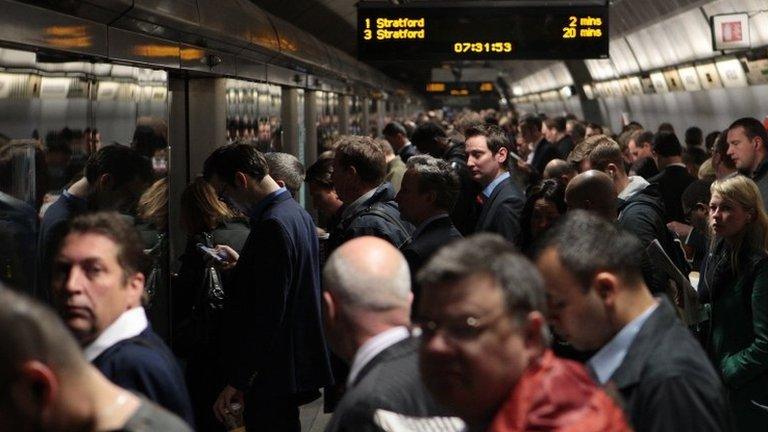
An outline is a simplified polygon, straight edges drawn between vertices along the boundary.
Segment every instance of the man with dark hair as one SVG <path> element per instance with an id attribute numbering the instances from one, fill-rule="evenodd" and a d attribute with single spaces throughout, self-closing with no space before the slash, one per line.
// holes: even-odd
<path id="1" fill-rule="evenodd" d="M 561 116 L 545 120 L 546 130 L 546 139 L 556 148 L 561 159 L 566 159 L 575 146 L 572 139 L 566 132 L 566 125 L 567 121 L 564 117 Z"/>
<path id="2" fill-rule="evenodd" d="M 604 131 L 602 126 L 598 124 L 590 122 L 586 125 L 585 139 L 595 135 L 600 135 L 604 134 Z"/>
<path id="3" fill-rule="evenodd" d="M 536 177 L 540 177 L 544 171 L 546 166 L 550 161 L 559 157 L 558 148 L 553 144 L 547 141 L 542 133 L 542 122 L 537 116 L 526 116 L 519 122 L 519 129 L 524 145 L 529 146 L 532 150 L 528 157 L 527 163 L 535 170 Z"/>
<path id="4" fill-rule="evenodd" d="M 142 272 L 144 265 L 143 243 L 131 222 L 115 212 L 97 212 L 78 216 L 71 220 L 64 232 L 60 247 L 56 250 L 51 278 L 54 303 L 67 326 L 84 349 L 85 357 L 108 378 L 117 385 L 140 393 L 185 419 L 189 424 L 193 425 L 193 413 L 184 380 L 173 355 L 163 341 L 152 331 L 142 304 L 145 276 Z"/>
<path id="5" fill-rule="evenodd" d="M 704 143 L 703 132 L 701 128 L 694 126 L 686 129 L 685 134 L 685 139 L 684 139 L 686 147 L 697 147 L 702 148 Z"/>
<path id="6" fill-rule="evenodd" d="M 442 246 L 449 242 L 462 237 L 453 225 L 448 214 L 455 202 L 459 187 L 458 177 L 445 161 L 424 155 L 417 155 L 410 159 L 407 165 L 407 170 L 403 178 L 402 188 L 396 197 L 402 216 L 416 227 L 410 244 L 402 250 L 406 258 L 411 272 L 414 276 L 424 263 Z M 418 289 L 413 285 L 417 305 L 419 297 Z"/>
<path id="7" fill-rule="evenodd" d="M 131 148 L 117 144 L 113 144 L 101 148 L 88 159 L 85 168 L 85 176 L 70 186 L 45 212 L 40 225 L 38 243 L 36 283 L 35 290 L 37 298 L 49 299 L 50 269 L 52 258 L 66 222 L 73 217 L 89 210 L 115 210 L 128 214 L 132 213 L 140 195 L 152 180 L 151 163 Z"/>
<path id="8" fill-rule="evenodd" d="M 666 222 L 676 221 L 683 222 L 685 218 L 682 208 L 681 199 L 682 193 L 696 178 L 689 173 L 686 166 L 682 161 L 682 148 L 675 134 L 661 132 L 654 137 L 653 146 L 653 155 L 661 172 L 647 181 L 658 186 L 665 206 Z"/>
<path id="9" fill-rule="evenodd" d="M 549 347 L 549 333 L 544 317 L 546 309 L 541 277 L 533 265 L 500 236 L 493 234 L 478 234 L 455 242 L 438 251 L 419 273 L 418 280 L 423 289 L 419 315 L 423 332 L 420 353 L 420 365 L 423 381 L 437 401 L 464 420 L 468 431 L 486 431 L 559 430 L 563 428 L 582 431 L 594 430 L 594 424 L 601 424 L 602 429 L 617 432 L 629 430 L 620 408 L 594 384 L 580 364 L 556 358 Z"/>
<path id="10" fill-rule="evenodd" d="M 391 184 L 384 181 L 386 167 L 384 152 L 371 138 L 358 136 L 349 136 L 341 139 L 336 147 L 333 163 L 332 179 L 339 197 L 345 205 L 338 224 L 330 232 L 331 251 L 346 241 L 359 236 L 370 235 L 385 239 L 399 249 L 410 241 L 411 226 L 401 220 L 398 206 L 394 201 L 395 193 Z"/>
<path id="11" fill-rule="evenodd" d="M 686 219 L 686 223 L 674 222 L 668 223 L 668 227 L 677 234 L 692 256 L 692 268 L 698 270 L 707 254 L 709 246 L 709 229 L 708 225 L 709 203 L 711 197 L 710 188 L 713 180 L 696 180 L 687 187 L 682 195 L 682 204 Z"/>
<path id="12" fill-rule="evenodd" d="M 698 342 L 678 319 L 674 307 L 665 297 L 654 298 L 644 283 L 640 265 L 645 247 L 634 235 L 620 229 L 610 222 L 585 212 L 575 211 L 565 216 L 565 220 L 547 234 L 537 258 L 537 264 L 543 275 L 548 298 L 550 322 L 558 333 L 579 350 L 598 350 L 587 363 L 598 383 L 615 385 L 626 404 L 626 410 L 637 432 L 681 430 L 710 431 L 729 430 L 722 383 Z"/>
<path id="13" fill-rule="evenodd" d="M 476 200 L 477 195 L 480 191 L 480 185 L 474 181 L 467 165 L 467 155 L 465 151 L 465 145 L 463 136 L 457 133 L 450 137 L 446 136 L 445 131 L 437 124 L 430 122 L 418 126 L 411 139 L 421 152 L 445 160 L 454 171 L 459 175 L 460 187 L 456 203 L 450 213 L 451 219 L 458 230 L 464 235 L 468 235 L 474 232 L 479 212 L 479 207 Z"/>
<path id="14" fill-rule="evenodd" d="M 567 134 L 571 137 L 573 141 L 575 146 L 577 145 L 586 138 L 586 127 L 584 123 L 580 121 L 573 119 L 569 119 L 566 124 L 566 130 Z"/>
<path id="15" fill-rule="evenodd" d="M 419 153 L 416 147 L 412 145 L 408 137 L 406 129 L 399 122 L 390 122 L 382 129 L 382 134 L 392 147 L 396 155 L 397 155 L 401 158 L 403 162 L 407 162 L 409 158 Z"/>
<path id="16" fill-rule="evenodd" d="M 269 166 L 269 173 L 280 187 L 285 187 L 290 193 L 293 198 L 297 200 L 297 195 L 304 180 L 306 172 L 303 164 L 293 155 L 281 152 L 272 152 L 263 154 Z"/>
<path id="17" fill-rule="evenodd" d="M 592 135 L 580 143 L 575 147 L 566 160 L 574 166 L 579 173 L 592 169 L 590 162 L 589 155 L 598 145 L 608 143 L 616 143 L 611 138 L 605 135 Z"/>
<path id="18" fill-rule="evenodd" d="M 629 135 L 628 146 L 632 162 L 631 172 L 647 180 L 652 177 L 658 174 L 659 170 L 653 157 L 653 145 L 654 134 L 648 131 L 636 130 Z"/>
<path id="19" fill-rule="evenodd" d="M 317 209 L 320 221 L 319 225 L 324 228 L 328 229 L 336 225 L 339 221 L 340 213 L 343 203 L 338 196 L 331 178 L 333 159 L 333 153 L 328 152 L 321 154 L 317 161 L 311 165 L 307 171 L 306 178 L 313 207 Z"/>
<path id="20" fill-rule="evenodd" d="M 666 227 L 665 220 L 664 204 L 658 190 L 658 185 L 650 183 L 638 176 L 627 176 L 623 166 L 623 156 L 618 144 L 609 139 L 608 141 L 595 147 L 588 157 L 593 168 L 605 172 L 612 180 L 619 199 L 618 212 L 618 225 L 636 235 L 645 247 L 651 244 L 654 240 L 658 240 L 662 247 L 670 257 L 674 257 L 675 245 L 673 241 L 673 237 Z M 644 274 L 647 284 L 653 293 L 666 292 L 667 288 L 666 278 L 646 259 L 644 263 Z M 685 269 L 680 269 L 685 273 Z"/>
<path id="21" fill-rule="evenodd" d="M 12 292 L 0 285 L 0 357 L 0 380 L 3 384 L 3 394 L 0 398 L 0 430 L 6 431 L 89 432 L 118 430 L 128 432 L 189 432 L 191 428 L 174 415 L 144 398 L 121 388 L 111 382 L 85 360 L 76 342 L 52 311 L 31 299 Z"/>
<path id="22" fill-rule="evenodd" d="M 713 169 L 715 173 L 715 179 L 719 180 L 731 175 L 737 171 L 736 165 L 733 159 L 728 153 L 730 147 L 727 138 L 727 131 L 720 134 L 713 145 L 712 156 L 711 161 Z"/>
<path id="23" fill-rule="evenodd" d="M 502 130 L 494 126 L 482 126 L 467 129 L 465 148 L 468 158 L 468 166 L 473 178 L 483 189 L 478 197 L 482 203 L 482 209 L 476 225 L 476 231 L 494 232 L 501 235 L 512 243 L 516 243 L 520 232 L 520 225 L 519 220 L 525 200 L 523 192 L 512 180 L 508 171 L 510 143 Z"/>
<path id="24" fill-rule="evenodd" d="M 223 362 L 228 373 L 227 382 L 213 408 L 220 420 L 232 412 L 232 402 L 245 403 L 245 420 L 247 429 L 299 432 L 299 406 L 319 396 L 318 390 L 332 380 L 321 320 L 318 241 L 315 226 L 310 217 L 269 174 L 269 167 L 263 155 L 251 145 L 233 144 L 216 149 L 204 163 L 204 176 L 219 193 L 229 198 L 246 211 L 250 218 L 251 231 L 240 254 L 225 245 L 217 245 L 217 251 L 226 253 L 223 268 L 233 268 L 224 308 L 225 321 L 223 326 L 224 342 Z"/>
<path id="25" fill-rule="evenodd" d="M 738 170 L 752 178 L 759 187 L 763 201 L 764 207 L 768 207 L 768 132 L 759 120 L 752 118 L 741 118 L 732 123 L 727 130 L 726 139 L 729 145 L 727 153 L 733 160 Z"/>
<path id="26" fill-rule="evenodd" d="M 324 290 L 323 294 L 324 318 L 330 346 L 350 367 L 346 391 L 325 431 L 330 432 L 353 431 L 358 432 L 377 432 L 390 429 L 382 426 L 393 421 L 407 422 L 410 430 L 426 430 L 445 432 L 463 430 L 463 424 L 457 419 L 445 417 L 445 409 L 439 407 L 421 383 L 418 362 L 419 337 L 411 331 L 411 306 L 413 298 L 408 267 L 404 257 L 390 244 L 378 238 L 365 236 L 351 240 L 340 247 L 331 255 L 323 271 Z M 409 164 L 418 156 L 409 159 Z"/>

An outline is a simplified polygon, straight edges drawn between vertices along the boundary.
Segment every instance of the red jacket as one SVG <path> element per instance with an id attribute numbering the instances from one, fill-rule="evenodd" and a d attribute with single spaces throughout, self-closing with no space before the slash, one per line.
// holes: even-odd
<path id="1" fill-rule="evenodd" d="M 542 357 L 538 365 L 529 367 L 523 374 L 513 390 L 509 398 L 502 406 L 490 427 L 489 432 L 521 432 L 544 431 L 567 432 L 623 432 L 632 430 L 629 426 L 621 409 L 612 399 L 591 380 L 583 366 L 575 362 L 556 358 L 549 349 Z"/>

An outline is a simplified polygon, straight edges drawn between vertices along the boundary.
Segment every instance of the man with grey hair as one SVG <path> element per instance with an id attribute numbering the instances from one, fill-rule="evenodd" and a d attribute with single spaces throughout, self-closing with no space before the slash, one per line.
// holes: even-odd
<path id="1" fill-rule="evenodd" d="M 417 227 L 413 233 L 411 243 L 402 250 L 408 262 L 412 275 L 416 274 L 421 267 L 440 247 L 451 241 L 462 238 L 461 234 L 454 226 L 449 216 L 457 197 L 459 189 L 459 177 L 446 161 L 426 155 L 417 155 L 409 159 L 400 192 L 395 196 L 402 216 Z M 415 304 L 418 304 L 419 293 L 414 284 Z"/>
<path id="2" fill-rule="evenodd" d="M 3 390 L 0 396 L 0 431 L 45 431 L 54 432 L 119 430 L 127 432 L 142 431 L 186 432 L 191 430 L 181 419 L 143 397 L 119 387 L 111 382 L 86 360 L 74 338 L 61 321 L 51 310 L 33 300 L 0 286 L 0 380 Z"/>
<path id="3" fill-rule="evenodd" d="M 303 165 L 295 156 L 288 153 L 276 152 L 264 153 L 264 155 L 269 167 L 269 174 L 277 183 L 281 187 L 285 187 L 290 193 L 295 200 L 305 177 L 306 171 Z"/>
<path id="4" fill-rule="evenodd" d="M 410 331 L 410 310 L 412 298 L 408 267 L 404 258 L 390 243 L 376 237 L 364 236 L 351 240 L 340 247 L 330 256 L 323 273 L 325 290 L 323 294 L 324 316 L 329 344 L 335 353 L 350 365 L 346 393 L 340 402 L 326 431 L 378 431 L 399 430 L 397 424 L 410 424 L 412 430 L 452 431 L 461 428 L 461 421 L 437 416 L 440 411 L 420 382 L 418 370 L 418 338 Z"/>
<path id="5" fill-rule="evenodd" d="M 629 430 L 620 410 L 607 395 L 597 388 L 581 364 L 556 358 L 548 346 L 548 332 L 545 320 L 545 298 L 542 279 L 535 267 L 500 236 L 495 234 L 478 234 L 444 247 L 424 266 L 418 277 L 423 290 L 419 312 L 423 332 L 420 359 L 421 372 L 426 385 L 437 401 L 466 421 L 469 431 L 558 430 L 567 425 L 569 430 L 596 431 L 595 424 L 604 425 L 600 430 L 621 431 Z"/>

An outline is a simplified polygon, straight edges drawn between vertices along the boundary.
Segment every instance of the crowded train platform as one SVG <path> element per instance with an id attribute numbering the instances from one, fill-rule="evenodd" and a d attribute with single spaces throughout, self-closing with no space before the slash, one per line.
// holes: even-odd
<path id="1" fill-rule="evenodd" d="M 149 0 L 0 1 L 0 431 L 221 432 L 565 432 L 768 431 L 768 5 L 761 0 L 352 1 L 192 0 L 181 2 Z"/>

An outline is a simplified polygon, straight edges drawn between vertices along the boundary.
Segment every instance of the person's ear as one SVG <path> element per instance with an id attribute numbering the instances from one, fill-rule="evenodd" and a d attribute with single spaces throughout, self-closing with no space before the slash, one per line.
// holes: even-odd
<path id="1" fill-rule="evenodd" d="M 329 291 L 325 290 L 322 294 L 324 310 L 324 315 L 327 323 L 331 323 L 335 321 L 338 312 L 335 300 L 333 296 Z"/>
<path id="2" fill-rule="evenodd" d="M 9 392 L 16 401 L 16 406 L 24 410 L 26 415 L 35 415 L 39 417 L 46 415 L 58 394 L 60 384 L 57 376 L 50 367 L 38 360 L 29 360 L 21 365 L 18 376 L 18 378 L 13 386 L 13 390 Z"/>
<path id="3" fill-rule="evenodd" d="M 240 171 L 236 171 L 235 173 L 234 180 L 234 185 L 238 188 L 247 188 L 248 184 L 248 175 Z"/>
<path id="4" fill-rule="evenodd" d="M 543 315 L 538 311 L 530 311 L 526 317 L 524 331 L 524 343 L 527 349 L 540 350 L 544 347 L 543 333 L 545 330 L 546 321 Z"/>
<path id="5" fill-rule="evenodd" d="M 97 178 L 95 186 L 100 190 L 107 191 L 112 189 L 114 185 L 114 179 L 112 175 L 108 173 L 105 173 Z"/>
<path id="6" fill-rule="evenodd" d="M 129 305 L 133 307 L 141 305 L 141 299 L 144 294 L 145 290 L 145 278 L 144 274 L 140 272 L 137 272 L 132 275 L 128 276 L 127 283 L 125 288 L 127 291 L 127 300 Z"/>
<path id="7" fill-rule="evenodd" d="M 285 187 L 285 182 L 282 180 L 275 180 L 279 187 Z"/>
<path id="8" fill-rule="evenodd" d="M 499 164 L 506 164 L 508 156 L 508 152 L 507 148 L 502 146 L 497 152 L 494 157 Z"/>
<path id="9" fill-rule="evenodd" d="M 593 278 L 593 286 L 598 296 L 605 305 L 609 307 L 615 306 L 616 298 L 620 282 L 617 276 L 608 272 L 600 272 Z"/>

